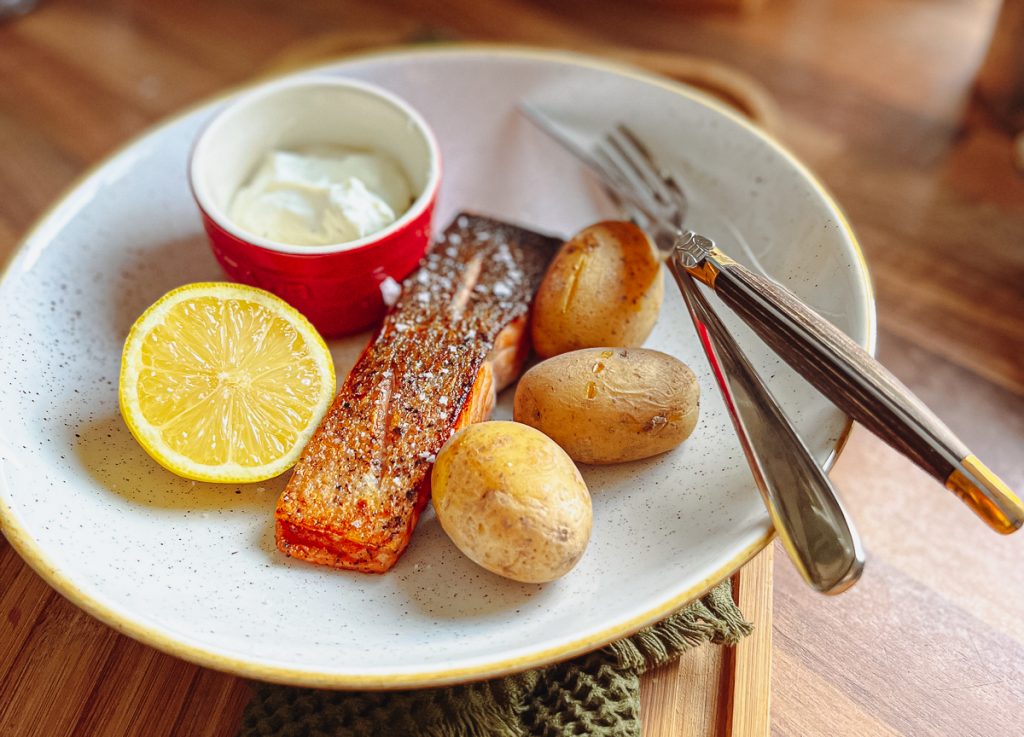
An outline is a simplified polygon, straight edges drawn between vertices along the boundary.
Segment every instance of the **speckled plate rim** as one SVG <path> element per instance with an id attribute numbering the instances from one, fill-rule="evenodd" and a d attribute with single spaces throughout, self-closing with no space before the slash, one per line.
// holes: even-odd
<path id="1" fill-rule="evenodd" d="M 84 591 L 50 561 L 46 553 L 28 533 L 0 495 L 0 531 L 29 566 L 66 599 L 119 632 L 169 654 L 212 669 L 265 681 L 319 688 L 350 689 L 394 689 L 439 686 L 498 677 L 568 659 L 630 635 L 676 611 L 740 568 L 771 542 L 775 535 L 772 529 L 692 587 L 637 616 L 613 624 L 600 631 L 562 645 L 462 668 L 428 669 L 419 672 L 382 675 L 349 675 L 256 663 L 183 642 L 169 633 L 136 621 Z M 694 101 L 735 122 L 777 152 L 806 179 L 830 209 L 852 247 L 864 295 L 863 347 L 873 354 L 876 346 L 875 302 L 866 260 L 847 218 L 827 189 L 793 153 L 771 136 L 711 96 L 695 89 L 622 63 L 575 52 L 505 44 L 472 43 L 468 44 L 434 44 L 425 48 L 391 47 L 342 57 L 275 76 L 284 76 L 336 69 L 340 63 L 378 58 L 415 60 L 429 55 L 466 56 L 485 54 L 562 63 L 605 71 L 656 86 Z M 1 289 L 19 264 L 34 257 L 27 245 L 48 229 L 61 226 L 63 214 L 91 189 L 102 185 L 99 175 L 137 142 L 172 126 L 194 112 L 266 81 L 265 77 L 204 99 L 133 137 L 77 177 L 25 233 L 0 275 Z M 844 447 L 853 423 L 849 419 L 824 466 L 829 469 Z M 0 485 L 9 486 L 0 465 Z"/>

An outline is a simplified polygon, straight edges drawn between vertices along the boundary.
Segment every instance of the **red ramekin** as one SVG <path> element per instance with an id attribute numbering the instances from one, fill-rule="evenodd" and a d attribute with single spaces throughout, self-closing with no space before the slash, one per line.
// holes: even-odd
<path id="1" fill-rule="evenodd" d="M 334 77 L 306 75 L 265 83 L 233 99 L 212 119 L 197 139 L 190 162 L 190 184 L 215 256 L 231 279 L 276 293 L 304 314 L 324 336 L 336 336 L 364 330 L 380 319 L 385 309 L 381 286 L 389 277 L 398 283 L 416 267 L 430 242 L 432 216 L 441 181 L 440 151 L 434 135 L 418 113 L 394 95 L 370 84 Z M 391 225 L 362 239 L 331 245 L 298 245 L 275 242 L 244 230 L 228 217 L 232 197 L 254 172 L 267 151 L 318 145 L 335 145 L 390 154 L 401 166 L 416 195 L 412 205 Z"/>

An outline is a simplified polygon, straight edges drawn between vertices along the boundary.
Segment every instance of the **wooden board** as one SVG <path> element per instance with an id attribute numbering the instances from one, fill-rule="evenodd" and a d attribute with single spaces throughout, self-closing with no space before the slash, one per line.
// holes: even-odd
<path id="1" fill-rule="evenodd" d="M 771 671 L 773 546 L 769 546 L 733 576 L 734 596 L 745 615 L 754 625 L 754 633 L 734 648 L 706 647 L 690 651 L 677 661 L 646 675 L 641 684 L 641 713 L 645 737 L 759 737 L 770 734 L 770 695 Z"/>

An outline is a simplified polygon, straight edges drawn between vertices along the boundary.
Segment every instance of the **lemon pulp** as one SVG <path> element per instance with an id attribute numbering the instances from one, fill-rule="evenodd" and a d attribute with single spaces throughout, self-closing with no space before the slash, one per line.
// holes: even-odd
<path id="1" fill-rule="evenodd" d="M 234 482 L 255 481 L 278 475 L 293 464 L 329 405 L 334 392 L 334 372 L 330 354 L 322 339 L 304 317 L 277 297 L 255 288 L 223 283 L 203 283 L 185 286 L 164 296 L 139 318 L 126 341 L 120 385 L 121 410 L 133 434 L 150 455 L 167 468 L 191 479 Z"/>

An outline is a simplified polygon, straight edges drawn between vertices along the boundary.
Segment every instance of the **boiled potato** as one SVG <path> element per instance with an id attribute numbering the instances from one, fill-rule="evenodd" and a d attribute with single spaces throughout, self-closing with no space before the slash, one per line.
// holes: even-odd
<path id="1" fill-rule="evenodd" d="M 583 348 L 606 346 L 639 346 L 646 340 L 654 326 L 663 298 L 664 284 L 660 262 L 647 235 L 633 223 L 618 221 L 607 221 L 590 226 L 565 243 L 552 262 L 538 290 L 533 310 L 532 339 L 536 352 L 544 358 Z"/>
<path id="2" fill-rule="evenodd" d="M 560 445 L 575 461 L 590 464 L 607 464 L 634 460 L 660 454 L 677 446 L 691 434 L 697 422 L 699 410 L 699 384 L 690 368 L 672 356 L 653 350 L 630 348 L 594 348 L 566 353 L 544 361 L 530 369 L 519 382 L 514 399 L 514 418 L 541 431 Z"/>
<path id="3" fill-rule="evenodd" d="M 592 517 L 590 494 L 575 464 L 557 444 L 536 429 L 515 422 L 493 421 L 469 425 L 449 439 L 438 454 L 431 476 L 433 506 L 440 524 L 458 548 L 475 562 L 495 573 L 517 581 L 533 583 L 549 582 L 567 573 L 582 556 L 590 536 Z"/>

